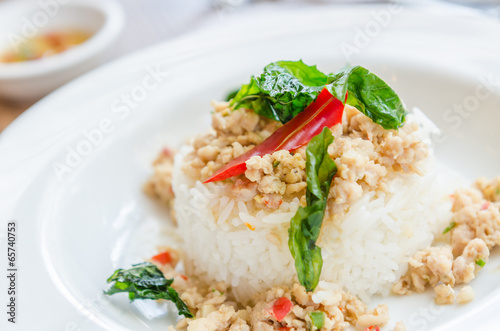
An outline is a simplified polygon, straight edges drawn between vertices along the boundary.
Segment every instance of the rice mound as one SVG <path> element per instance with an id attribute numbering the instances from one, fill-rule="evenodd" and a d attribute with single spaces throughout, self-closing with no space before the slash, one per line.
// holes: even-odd
<path id="1" fill-rule="evenodd" d="M 192 146 L 184 146 L 176 156 L 173 174 L 173 188 L 176 198 L 174 204 L 178 225 L 178 232 L 184 243 L 185 266 L 188 274 L 195 275 L 203 282 L 210 283 L 223 281 L 231 287 L 236 300 L 245 303 L 251 300 L 253 296 L 274 286 L 289 285 L 297 281 L 294 262 L 288 247 L 288 231 L 290 220 L 300 205 L 298 199 L 282 203 L 278 210 L 268 211 L 254 208 L 252 204 L 232 199 L 230 192 L 232 185 L 220 182 L 203 184 L 188 177 L 182 170 L 183 158 L 192 151 Z M 451 202 L 447 200 L 446 183 L 442 182 L 433 166 L 434 157 L 430 154 L 426 161 L 430 170 L 423 177 L 416 174 L 399 174 L 389 181 L 388 190 L 384 192 L 367 192 L 342 215 L 326 215 L 323 224 L 318 244 L 322 249 L 324 261 L 321 280 L 336 283 L 363 300 L 368 300 L 374 294 L 387 295 L 395 282 L 406 272 L 408 259 L 418 250 L 431 244 L 435 234 L 449 222 Z"/>

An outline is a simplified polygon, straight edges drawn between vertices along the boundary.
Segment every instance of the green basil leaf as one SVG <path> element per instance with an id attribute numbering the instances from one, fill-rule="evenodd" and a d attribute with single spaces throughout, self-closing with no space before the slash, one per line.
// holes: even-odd
<path id="1" fill-rule="evenodd" d="M 173 279 L 166 279 L 157 266 L 149 262 L 133 265 L 132 268 L 126 270 L 122 269 L 117 269 L 107 281 L 109 283 L 113 283 L 109 290 L 103 293 L 110 295 L 124 292 L 129 294 L 129 299 L 132 301 L 139 299 L 146 299 L 157 300 L 162 299 L 172 301 L 178 309 L 179 313 L 188 318 L 194 317 L 185 303 L 179 297 L 178 293 L 171 286 Z"/>
<path id="2" fill-rule="evenodd" d="M 304 64 L 302 60 L 297 61 L 279 61 L 274 64 L 276 64 L 275 69 L 279 72 L 285 72 L 289 73 L 298 80 L 301 84 L 309 86 L 324 86 L 328 81 L 328 76 L 322 72 L 318 70 L 316 66 L 311 66 Z"/>
<path id="3" fill-rule="evenodd" d="M 324 128 L 322 133 L 313 138 L 309 143 L 306 149 L 306 175 L 307 187 L 306 196 L 308 204 L 314 203 L 315 199 L 320 200 L 326 200 L 328 196 L 332 176 L 338 171 L 335 163 L 329 156 L 328 151 L 328 147 L 334 140 L 333 136 L 327 128 Z"/>
<path id="4" fill-rule="evenodd" d="M 240 89 L 240 88 L 233 90 L 226 95 L 225 100 L 226 101 L 231 101 L 238 93 Z"/>
<path id="5" fill-rule="evenodd" d="M 392 129 L 396 130 L 404 124 L 407 112 L 401 100 L 391 87 L 390 87 L 380 78 L 363 67 L 357 66 L 345 70 L 335 75 L 330 75 L 329 80 L 329 85 L 326 86 L 331 93 L 340 100 L 343 101 L 345 97 L 345 93 L 348 92 L 347 104 L 357 108 L 361 112 L 370 118 L 375 123 L 379 124 L 386 129 Z"/>
<path id="6" fill-rule="evenodd" d="M 320 232 L 324 216 L 328 196 L 332 179 L 337 172 L 337 168 L 334 162 L 330 157 L 328 153 L 328 147 L 333 141 L 333 136 L 330 130 L 325 127 L 321 133 L 311 139 L 306 150 L 307 192 L 306 190 L 307 204 L 306 208 L 300 207 L 290 222 L 288 246 L 295 261 L 295 265 L 299 282 L 305 287 L 307 291 L 313 291 L 318 284 L 323 262 L 320 247 L 316 245 Z"/>
<path id="7" fill-rule="evenodd" d="M 261 91 L 256 77 L 252 77 L 250 83 L 241 87 L 241 88 L 232 100 L 230 104 L 234 105 L 234 109 L 243 108 L 252 109 L 256 113 L 262 116 L 270 118 L 274 120 L 279 121 L 279 119 L 273 106 L 273 100 L 270 99 L 270 96 L 263 93 Z"/>
<path id="8" fill-rule="evenodd" d="M 244 107 L 253 110 L 258 114 L 285 123 L 289 121 L 314 101 L 323 88 L 327 88 L 336 98 L 356 108 L 375 122 L 381 125 L 386 129 L 397 129 L 405 123 L 406 109 L 397 94 L 380 78 L 363 67 L 357 66 L 345 69 L 335 74 L 326 75 L 318 70 L 315 66 L 309 66 L 300 61 L 279 61 L 270 64 L 264 68 L 264 72 L 258 77 L 253 76 L 249 84 L 243 86 L 237 94 L 232 98 L 231 105 L 236 109 Z M 347 100 L 344 99 L 347 93 Z"/>
<path id="9" fill-rule="evenodd" d="M 253 76 L 249 85 L 244 85 L 231 102 L 235 109 L 243 108 L 253 109 L 257 114 L 285 123 L 289 121 L 314 101 L 319 93 L 327 82 L 328 77 L 317 69 L 316 66 L 309 66 L 300 61 L 279 61 L 265 66 L 263 73 L 258 77 Z"/>
<path id="10" fill-rule="evenodd" d="M 313 291 L 319 281 L 319 277 L 323 264 L 320 247 L 315 245 L 316 237 L 313 232 L 317 228 L 315 232 L 319 235 L 319 229 L 321 226 L 323 216 L 322 205 L 319 203 L 312 206 L 308 206 L 304 208 L 300 207 L 295 215 L 291 220 L 289 232 L 289 248 L 294 259 L 298 278 L 300 283 L 305 287 L 307 291 Z"/>

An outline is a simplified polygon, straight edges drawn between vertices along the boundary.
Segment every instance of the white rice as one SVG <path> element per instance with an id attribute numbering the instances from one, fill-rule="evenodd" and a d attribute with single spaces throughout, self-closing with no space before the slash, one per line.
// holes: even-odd
<path id="1" fill-rule="evenodd" d="M 185 264 L 188 273 L 197 275 L 203 281 L 208 283 L 222 281 L 231 285 L 237 300 L 245 302 L 251 299 L 255 294 L 266 290 L 273 286 L 289 285 L 296 281 L 296 273 L 293 259 L 288 247 L 288 229 L 290 220 L 299 206 L 298 198 L 288 203 L 284 202 L 276 211 L 256 210 L 252 204 L 232 199 L 229 186 L 219 182 L 205 185 L 186 176 L 181 169 L 184 157 L 191 151 L 191 147 L 185 146 L 176 157 L 173 178 L 173 187 L 176 197 L 174 206 L 177 218 L 179 235 L 184 239 Z M 389 183 L 389 192 L 368 193 L 350 207 L 349 211 L 334 222 L 326 216 L 318 244 L 322 249 L 324 262 L 321 279 L 341 286 L 363 300 L 368 300 L 374 294 L 387 295 L 394 283 L 406 272 L 408 259 L 418 250 L 431 244 L 436 233 L 444 228 L 449 221 L 451 203 L 447 196 L 452 190 L 449 182 L 444 183 L 436 170 L 431 170 L 424 176 L 414 175 L 399 175 Z M 427 158 L 431 168 L 434 156 Z M 250 230 L 244 223 L 250 224 L 255 230 Z"/>

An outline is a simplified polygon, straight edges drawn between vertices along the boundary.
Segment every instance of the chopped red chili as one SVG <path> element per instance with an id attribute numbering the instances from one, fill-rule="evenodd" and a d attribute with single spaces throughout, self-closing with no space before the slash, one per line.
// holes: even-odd
<path id="1" fill-rule="evenodd" d="M 286 316 L 290 311 L 292 309 L 293 305 L 291 301 L 285 297 L 281 297 L 274 302 L 272 309 L 274 315 L 279 322 L 281 322 Z"/>
<path id="2" fill-rule="evenodd" d="M 151 258 L 151 260 L 160 264 L 167 264 L 171 262 L 172 260 L 170 253 L 168 251 L 156 255 Z"/>

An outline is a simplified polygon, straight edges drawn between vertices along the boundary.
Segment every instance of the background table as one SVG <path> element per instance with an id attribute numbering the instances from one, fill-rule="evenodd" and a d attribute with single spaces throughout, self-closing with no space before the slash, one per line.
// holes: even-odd
<path id="1" fill-rule="evenodd" d="M 103 59 L 103 63 L 107 62 L 119 57 L 160 41 L 168 39 L 197 28 L 206 21 L 217 15 L 217 8 L 213 7 L 211 1 L 207 0 L 119 0 L 123 7 L 126 15 L 126 22 L 125 27 L 119 39 Z M 32 105 L 34 101 L 18 101 L 14 102 L 5 100 L 0 100 L 0 132 L 6 127 L 18 116 Z M 36 0 L 13 0 L 16 1 L 38 1 Z M 239 0 L 235 0 L 238 4 Z M 7 0 L 0 0 L 2 2 Z"/>
<path id="2" fill-rule="evenodd" d="M 223 24 L 224 20 L 243 11 L 258 10 L 276 10 L 276 7 L 307 6 L 317 6 L 335 3 L 372 2 L 389 2 L 389 0 L 382 1 L 378 0 L 302 0 L 262 1 L 240 0 L 118 0 L 123 7 L 126 15 L 126 22 L 125 27 L 119 39 L 103 59 L 103 64 L 119 57 L 143 48 L 149 45 L 178 36 L 211 24 Z M 21 101 L 15 103 L 0 99 L 0 132 L 10 124 L 14 119 L 31 106 L 33 102 Z M 482 5 L 477 3 L 478 1 L 467 1 L 489 14 L 500 18 L 500 0 L 495 4 Z M 420 2 L 427 2 L 431 5 L 440 1 L 420 0 Z M 36 0 L 0 0 L 1 1 L 38 1 Z M 464 4 L 467 0 L 457 1 Z"/>

